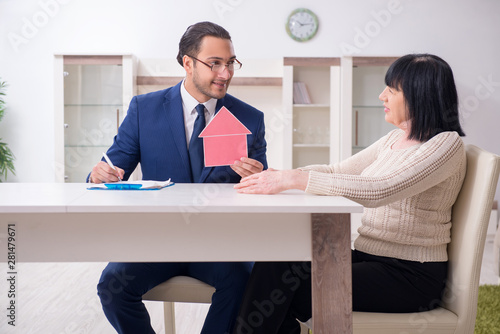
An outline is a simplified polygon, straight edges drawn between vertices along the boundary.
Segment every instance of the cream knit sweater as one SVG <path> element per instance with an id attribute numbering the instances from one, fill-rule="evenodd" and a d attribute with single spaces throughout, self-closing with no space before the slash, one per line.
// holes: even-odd
<path id="1" fill-rule="evenodd" d="M 359 237 L 355 240 L 354 247 L 358 250 L 375 255 L 422 262 L 447 261 L 447 245 L 450 241 L 451 209 L 461 188 L 466 170 L 466 160 L 464 144 L 456 132 L 443 132 L 424 143 L 418 144 L 405 149 L 391 149 L 392 145 L 405 133 L 398 129 L 391 132 L 366 149 L 338 164 L 332 165 L 312 165 L 300 169 L 310 171 L 306 192 L 314 194 L 343 196 L 359 203 L 365 207 L 362 219 L 362 226 L 358 229 Z"/>

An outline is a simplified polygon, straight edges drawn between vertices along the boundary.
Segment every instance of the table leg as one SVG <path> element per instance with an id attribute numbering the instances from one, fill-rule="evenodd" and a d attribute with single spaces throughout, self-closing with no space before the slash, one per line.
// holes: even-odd
<path id="1" fill-rule="evenodd" d="M 338 334 L 352 333 L 352 273 L 350 232 L 350 214 L 312 214 L 312 317 L 314 334 Z"/>

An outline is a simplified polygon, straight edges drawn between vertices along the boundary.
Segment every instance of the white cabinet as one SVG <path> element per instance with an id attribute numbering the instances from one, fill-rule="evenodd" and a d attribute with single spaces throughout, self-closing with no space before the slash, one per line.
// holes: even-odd
<path id="1" fill-rule="evenodd" d="M 55 166 L 55 178 L 57 182 L 84 182 L 92 167 L 101 159 L 102 155 L 111 145 L 118 128 L 125 115 L 130 100 L 135 93 L 135 85 L 133 59 L 132 55 L 100 55 L 96 56 L 66 55 L 55 55 L 55 62 Z"/>
<path id="2" fill-rule="evenodd" d="M 340 58 L 284 58 L 283 89 L 283 104 L 285 119 L 291 120 L 285 128 L 284 137 L 284 168 L 293 168 L 318 163 L 332 163 L 338 161 L 340 138 L 339 134 L 340 98 Z M 307 94 L 306 103 L 301 97 Z M 301 89 L 303 94 L 298 93 Z"/>
<path id="3" fill-rule="evenodd" d="M 384 113 L 383 102 L 377 99 L 385 87 L 384 79 L 388 68 L 397 57 L 343 57 L 341 61 L 341 88 L 342 92 L 341 107 L 341 145 L 339 149 L 341 158 L 343 160 L 365 148 L 392 130 L 394 126 L 386 122 Z"/>

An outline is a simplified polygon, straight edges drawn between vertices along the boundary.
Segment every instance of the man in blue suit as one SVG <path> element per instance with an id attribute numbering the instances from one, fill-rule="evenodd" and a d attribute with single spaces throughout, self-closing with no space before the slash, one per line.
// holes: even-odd
<path id="1" fill-rule="evenodd" d="M 121 179 L 127 179 L 140 162 L 144 180 L 165 180 L 170 178 L 177 183 L 237 183 L 243 177 L 267 169 L 263 113 L 226 93 L 234 71 L 242 66 L 236 58 L 229 33 L 224 28 L 209 22 L 200 22 L 189 27 L 181 38 L 177 59 L 186 71 L 186 78 L 175 86 L 164 90 L 134 97 L 131 102 L 128 112 L 107 154 L 117 169 L 113 169 L 103 161 L 94 166 L 89 177 L 90 183 L 115 182 Z M 98 293 L 106 316 L 118 333 L 145 334 L 154 333 L 150 323 L 149 315 L 142 301 L 142 295 L 155 286 L 174 276 L 182 275 L 194 277 L 215 287 L 211 305 L 201 333 L 212 334 L 230 333 L 234 325 L 242 295 L 252 267 L 251 263 L 206 263 L 109 263 L 103 272 L 98 285 Z M 203 152 L 195 148 L 198 133 L 223 105 L 253 133 L 247 136 L 248 154 L 230 166 L 206 167 L 202 166 Z"/>

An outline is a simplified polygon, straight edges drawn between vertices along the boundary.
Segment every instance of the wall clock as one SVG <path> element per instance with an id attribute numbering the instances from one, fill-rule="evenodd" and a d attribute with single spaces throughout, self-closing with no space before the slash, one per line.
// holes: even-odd
<path id="1" fill-rule="evenodd" d="M 297 41 L 302 42 L 307 41 L 313 38 L 316 34 L 318 29 L 319 23 L 317 16 L 311 10 L 304 8 L 298 8 L 291 13 L 288 17 L 286 24 L 286 30 L 289 36 L 293 39 Z"/>

